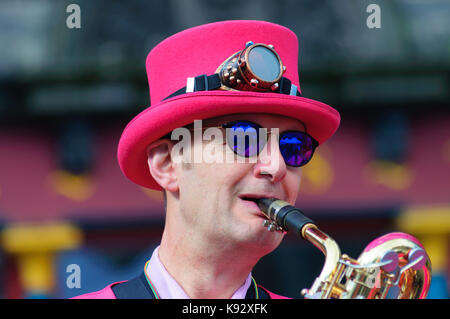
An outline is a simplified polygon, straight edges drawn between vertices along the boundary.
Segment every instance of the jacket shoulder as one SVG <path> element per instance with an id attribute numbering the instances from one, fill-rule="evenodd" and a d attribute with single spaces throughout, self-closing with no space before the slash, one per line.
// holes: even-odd
<path id="1" fill-rule="evenodd" d="M 281 295 L 276 294 L 263 287 L 259 285 L 257 286 L 262 289 L 268 294 L 270 299 L 291 299 L 290 297 L 286 297 Z"/>

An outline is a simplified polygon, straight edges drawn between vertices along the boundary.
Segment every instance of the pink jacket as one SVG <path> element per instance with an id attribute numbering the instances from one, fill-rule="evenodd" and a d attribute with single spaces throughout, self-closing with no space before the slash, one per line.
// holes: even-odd
<path id="1" fill-rule="evenodd" d="M 114 293 L 111 288 L 113 285 L 126 281 L 120 281 L 111 284 L 102 289 L 98 291 L 85 294 L 72 298 L 70 299 L 117 299 Z M 290 299 L 290 298 L 275 294 L 260 286 L 258 286 L 264 289 L 269 295 L 271 299 Z"/>

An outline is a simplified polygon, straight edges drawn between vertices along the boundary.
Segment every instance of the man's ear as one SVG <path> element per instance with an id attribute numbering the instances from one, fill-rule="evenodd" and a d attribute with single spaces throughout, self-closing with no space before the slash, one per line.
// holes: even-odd
<path id="1" fill-rule="evenodd" d="M 171 151 L 172 145 L 169 140 L 164 139 L 153 142 L 147 149 L 148 159 L 148 164 L 150 172 L 152 176 L 161 187 L 166 190 L 172 192 L 178 192 L 178 182 L 177 180 L 176 169 L 172 160 L 171 155 Z"/>

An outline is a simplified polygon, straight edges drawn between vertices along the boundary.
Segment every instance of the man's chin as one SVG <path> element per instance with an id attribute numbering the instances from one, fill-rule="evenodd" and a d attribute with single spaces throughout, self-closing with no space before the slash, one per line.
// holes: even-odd
<path id="1" fill-rule="evenodd" d="M 269 253 L 278 247 L 282 241 L 284 237 L 283 233 L 277 232 L 271 232 L 262 226 L 262 221 L 259 229 L 251 234 L 247 234 L 246 238 L 243 241 L 245 245 L 250 246 L 254 249 L 262 251 L 265 254 Z"/>
<path id="2" fill-rule="evenodd" d="M 278 247 L 284 236 L 282 233 L 276 231 L 270 232 L 266 227 L 262 226 L 267 219 L 263 213 L 259 209 L 255 209 L 247 205 L 239 205 L 232 211 L 238 223 L 233 230 L 233 237 L 237 244 L 240 242 L 245 245 L 251 245 L 254 249 L 269 250 L 271 251 Z"/>

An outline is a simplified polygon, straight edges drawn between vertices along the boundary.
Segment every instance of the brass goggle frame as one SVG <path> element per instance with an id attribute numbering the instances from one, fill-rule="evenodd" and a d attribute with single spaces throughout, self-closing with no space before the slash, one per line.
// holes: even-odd
<path id="1" fill-rule="evenodd" d="M 272 45 L 268 45 L 260 43 L 253 44 L 255 43 L 248 41 L 244 49 L 235 53 L 227 59 L 217 68 L 216 72 L 219 76 L 222 84 L 219 89 L 237 91 L 251 91 L 264 92 L 277 91 L 280 85 L 280 82 L 286 70 L 286 66 L 284 66 L 278 54 Z M 269 81 L 263 79 L 255 74 L 249 59 L 249 55 L 252 50 L 259 47 L 263 47 L 270 51 L 277 59 L 279 70 L 276 79 Z"/>

